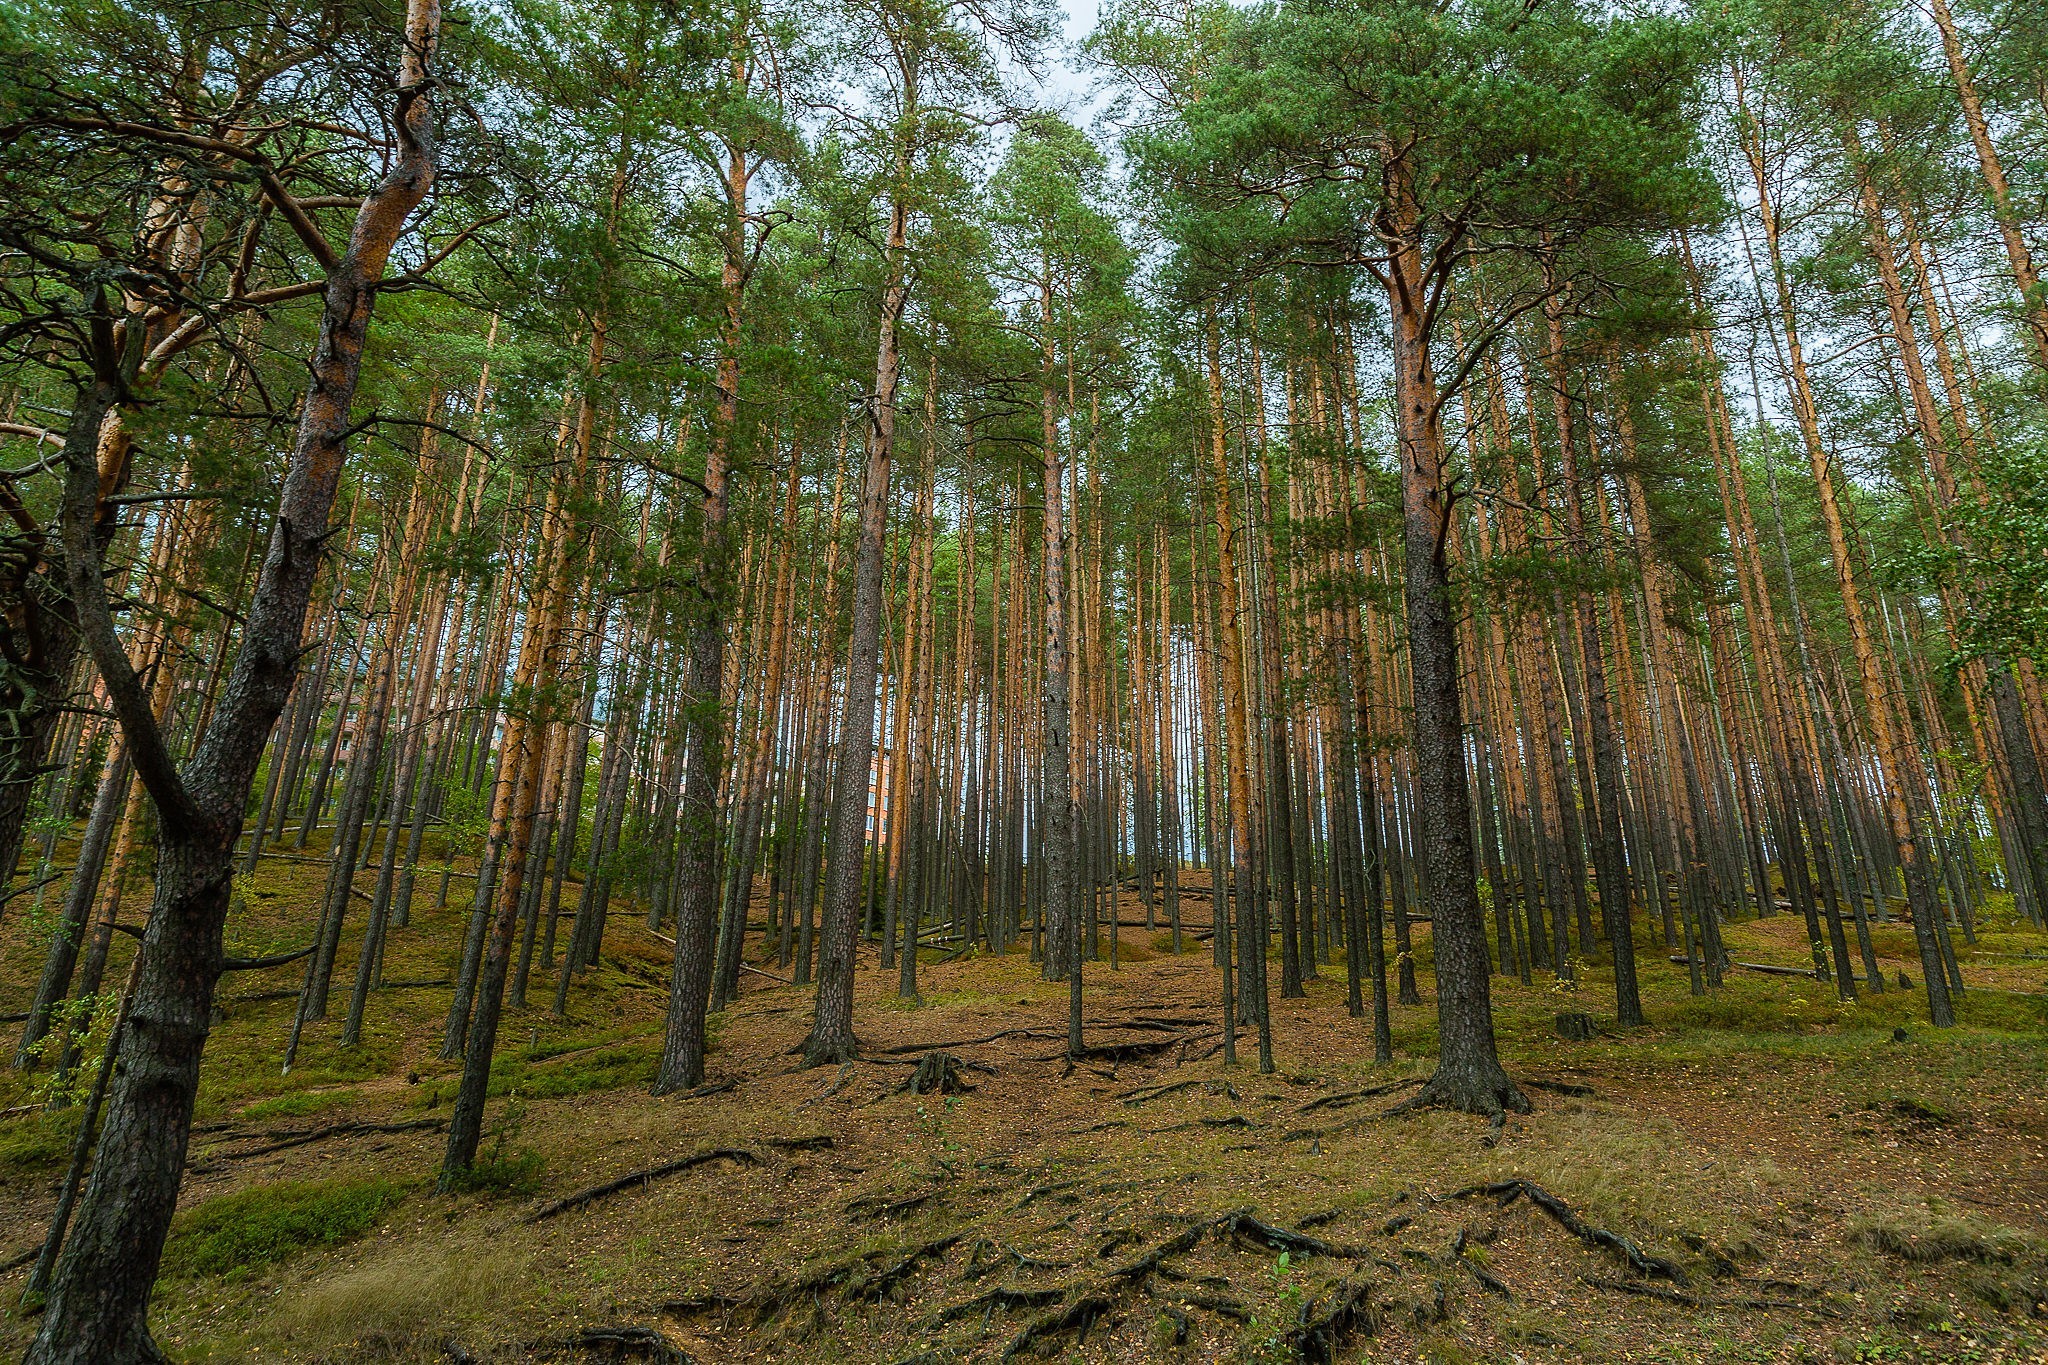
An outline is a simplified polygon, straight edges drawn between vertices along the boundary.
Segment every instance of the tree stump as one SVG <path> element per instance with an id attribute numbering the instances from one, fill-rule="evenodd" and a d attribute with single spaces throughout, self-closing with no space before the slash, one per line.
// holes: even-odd
<path id="1" fill-rule="evenodd" d="M 916 1094 L 951 1094 L 970 1093 L 976 1088 L 965 1083 L 964 1071 L 975 1064 L 962 1062 L 946 1051 L 931 1051 L 923 1056 L 910 1076 L 898 1090 Z"/>
<path id="2" fill-rule="evenodd" d="M 1593 1018 L 1585 1011 L 1560 1011 L 1555 1018 L 1555 1029 L 1559 1036 L 1569 1041 L 1580 1042 L 1590 1041 L 1597 1035 Z"/>

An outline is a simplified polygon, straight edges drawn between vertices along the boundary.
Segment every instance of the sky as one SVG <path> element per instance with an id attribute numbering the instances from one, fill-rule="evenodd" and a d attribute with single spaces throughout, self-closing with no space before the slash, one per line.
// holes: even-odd
<path id="1" fill-rule="evenodd" d="M 1061 7 L 1065 16 L 1064 41 L 1048 63 L 1044 80 L 1036 84 L 1042 102 L 1062 111 L 1080 127 L 1087 128 L 1093 121 L 1090 96 L 1092 77 L 1083 67 L 1079 54 L 1081 45 L 1095 27 L 1100 8 L 1099 0 L 1062 0 Z"/>

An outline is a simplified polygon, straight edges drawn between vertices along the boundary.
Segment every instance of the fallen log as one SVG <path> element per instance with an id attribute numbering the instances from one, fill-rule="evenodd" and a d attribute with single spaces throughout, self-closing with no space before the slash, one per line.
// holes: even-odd
<path id="1" fill-rule="evenodd" d="M 1767 974 L 1817 979 L 1813 969 L 1807 968 L 1757 963 L 1729 959 L 1726 965 L 1732 966 Z M 1681 955 L 1671 955 L 1669 959 L 1674 965 L 1688 965 L 1689 959 Z"/>

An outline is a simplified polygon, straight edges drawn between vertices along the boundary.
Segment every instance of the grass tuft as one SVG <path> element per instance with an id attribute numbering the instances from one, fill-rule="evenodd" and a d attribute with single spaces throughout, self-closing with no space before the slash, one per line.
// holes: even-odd
<path id="1" fill-rule="evenodd" d="M 1983 1264 L 2012 1262 L 2029 1248 L 2025 1237 L 2012 1229 L 1970 1217 L 1943 1214 L 1930 1210 L 1924 1220 L 1901 1214 L 1873 1216 L 1853 1220 L 1848 1231 L 1848 1240 L 1902 1260 L 1925 1264 L 1953 1260 L 1971 1261 Z"/>

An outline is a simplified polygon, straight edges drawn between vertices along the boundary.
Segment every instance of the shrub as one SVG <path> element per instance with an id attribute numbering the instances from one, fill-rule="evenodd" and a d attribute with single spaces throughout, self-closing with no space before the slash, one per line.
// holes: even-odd
<path id="1" fill-rule="evenodd" d="M 284 1183 L 250 1189 L 212 1200 L 176 1220 L 166 1252 L 166 1268 L 190 1275 L 238 1277 L 311 1247 L 339 1245 L 368 1233 L 382 1215 L 405 1197 L 407 1187 L 394 1181 L 375 1180 Z"/>
<path id="2" fill-rule="evenodd" d="M 541 1153 L 524 1149 L 514 1152 L 495 1152 L 474 1162 L 468 1169 L 452 1172 L 448 1182 L 454 1192 L 526 1196 L 538 1191 L 546 1159 Z"/>

